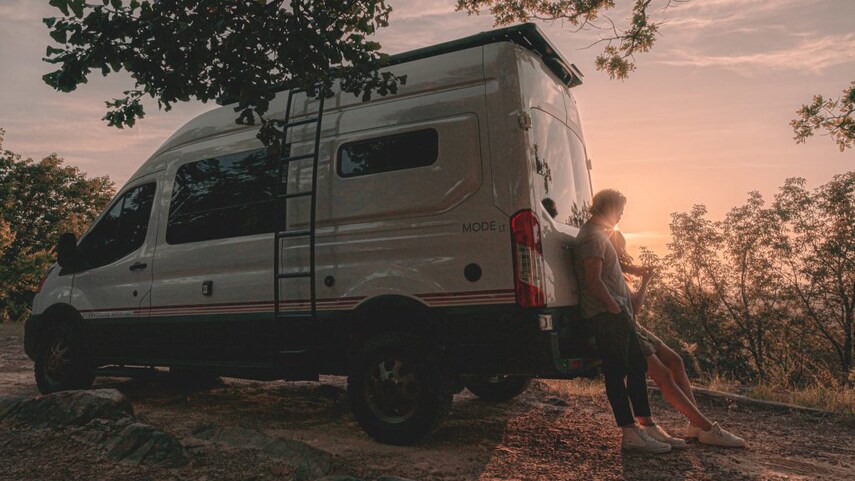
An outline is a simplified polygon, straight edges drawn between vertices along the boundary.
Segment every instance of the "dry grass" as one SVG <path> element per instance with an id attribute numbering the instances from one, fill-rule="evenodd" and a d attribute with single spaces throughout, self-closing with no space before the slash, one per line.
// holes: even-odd
<path id="1" fill-rule="evenodd" d="M 736 381 L 718 376 L 715 376 L 698 384 L 699 386 L 718 391 L 739 394 L 758 399 L 778 402 L 819 409 L 847 415 L 855 415 L 855 387 L 836 387 L 824 385 L 819 383 L 806 387 L 795 389 L 772 384 L 744 385 Z"/>
<path id="2" fill-rule="evenodd" d="M 759 385 L 750 388 L 748 395 L 755 398 L 781 402 L 820 409 L 848 415 L 855 415 L 855 388 L 851 387 L 837 388 L 819 385 L 811 386 L 794 390 L 789 390 L 767 385 Z"/>
<path id="3" fill-rule="evenodd" d="M 697 386 L 717 391 L 744 395 L 758 399 L 780 402 L 843 414 L 855 420 L 855 388 L 851 387 L 843 388 L 837 388 L 821 385 L 816 385 L 794 390 L 766 384 L 751 386 L 744 385 L 736 381 L 718 376 L 714 376 L 708 380 L 697 383 Z M 544 380 L 538 381 L 544 390 L 558 397 L 578 396 L 595 397 L 604 395 L 604 388 L 602 380 L 576 379 L 571 381 L 561 380 Z"/>
<path id="4" fill-rule="evenodd" d="M 604 386 L 601 380 L 597 379 L 592 380 L 588 379 L 580 378 L 572 380 L 543 380 L 539 381 L 544 389 L 558 397 L 578 396 L 595 397 L 604 395 Z"/>

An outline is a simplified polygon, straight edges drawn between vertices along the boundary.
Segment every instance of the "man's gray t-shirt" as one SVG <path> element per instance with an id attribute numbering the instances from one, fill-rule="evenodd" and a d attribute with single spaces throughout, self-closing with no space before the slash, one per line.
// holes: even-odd
<path id="1" fill-rule="evenodd" d="M 578 235 L 573 257 L 574 267 L 580 288 L 580 302 L 583 318 L 590 318 L 607 311 L 605 304 L 595 297 L 586 285 L 583 268 L 583 259 L 596 257 L 603 260 L 601 279 L 611 295 L 620 306 L 632 315 L 631 295 L 622 272 L 616 251 L 608 237 L 608 233 L 612 230 L 589 221 L 582 226 Z"/>

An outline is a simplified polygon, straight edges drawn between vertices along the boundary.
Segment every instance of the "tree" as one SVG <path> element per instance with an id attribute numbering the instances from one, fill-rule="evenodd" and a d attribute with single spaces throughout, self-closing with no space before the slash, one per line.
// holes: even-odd
<path id="1" fill-rule="evenodd" d="M 368 97 L 373 91 L 382 94 L 395 91 L 401 78 L 377 71 L 389 58 L 379 52 L 380 45 L 366 39 L 377 30 L 386 26 L 390 9 L 383 0 L 355 0 L 336 2 L 324 0 L 179 0 L 162 1 L 134 0 L 105 0 L 100 4 L 88 4 L 83 0 L 49 0 L 64 16 L 43 19 L 60 48 L 49 46 L 45 60 L 60 67 L 42 78 L 47 84 L 62 92 L 74 91 L 95 70 L 105 75 L 123 70 L 131 74 L 135 85 L 120 98 L 106 103 L 110 109 L 104 118 L 112 127 L 132 127 L 137 119 L 144 117 L 142 98 L 148 95 L 156 100 L 159 108 L 169 110 L 174 103 L 194 99 L 203 101 L 227 99 L 237 103 L 238 123 L 254 124 L 258 117 L 270 129 L 277 123 L 266 123 L 264 115 L 277 91 L 292 88 L 305 88 L 312 94 L 328 95 L 335 79 L 339 79 L 343 90 Z"/>
<path id="2" fill-rule="evenodd" d="M 18 320 L 25 316 L 40 280 L 55 257 L 51 252 L 60 233 L 69 232 L 81 235 L 108 203 L 114 194 L 113 182 L 106 177 L 89 178 L 77 168 L 63 165 L 63 160 L 54 153 L 38 162 L 2 148 L 5 131 L 0 128 L 0 320 Z"/>
<path id="3" fill-rule="evenodd" d="M 800 178 L 788 179 L 776 198 L 775 207 L 785 228 L 785 236 L 777 244 L 786 263 L 789 284 L 795 296 L 797 312 L 812 324 L 821 340 L 831 348 L 839 363 L 841 379 L 846 380 L 853 367 L 853 329 L 855 325 L 855 171 L 835 176 L 831 181 L 811 192 L 805 188 L 805 180 Z"/>
<path id="4" fill-rule="evenodd" d="M 634 0 L 631 18 L 628 26 L 624 29 L 618 27 L 605 13 L 615 7 L 615 0 L 590 0 L 584 1 L 552 0 L 458 0 L 457 10 L 477 14 L 486 9 L 494 16 L 496 25 L 508 25 L 516 22 L 541 21 L 562 21 L 570 25 L 575 32 L 589 27 L 606 33 L 596 43 L 606 43 L 604 50 L 596 59 L 595 65 L 598 70 L 605 71 L 613 79 L 625 79 L 635 68 L 635 54 L 649 51 L 657 38 L 661 22 L 654 21 L 649 13 L 655 3 L 651 0 Z M 675 3 L 682 3 L 689 0 L 669 0 L 658 2 L 666 9 Z"/>
<path id="5" fill-rule="evenodd" d="M 825 131 L 837 144 L 841 152 L 855 145 L 855 92 L 855 82 L 854 80 L 838 99 L 826 98 L 820 95 L 815 95 L 811 103 L 803 106 L 797 111 L 798 117 L 790 122 L 795 134 L 794 140 L 798 143 L 803 143 L 817 131 Z"/>
<path id="6" fill-rule="evenodd" d="M 405 79 L 379 70 L 389 61 L 377 42 L 368 40 L 376 31 L 387 26 L 391 9 L 384 0 L 354 0 L 344 1 L 314 0 L 103 0 L 90 5 L 83 0 L 49 0 L 63 16 L 43 19 L 58 46 L 47 46 L 46 61 L 59 67 L 42 78 L 48 85 L 62 92 L 73 91 L 95 71 L 106 75 L 124 70 L 130 74 L 135 84 L 120 98 L 107 102 L 108 111 L 104 118 L 110 126 L 130 127 L 145 114 L 141 99 L 148 96 L 156 100 L 159 108 L 169 110 L 174 103 L 194 99 L 204 102 L 213 100 L 237 102 L 238 123 L 262 123 L 260 137 L 267 146 L 276 139 L 279 121 L 264 117 L 276 92 L 291 88 L 306 88 L 311 94 L 329 95 L 337 79 L 343 90 L 367 98 L 373 93 L 392 94 Z M 561 19 L 580 29 L 597 24 L 603 13 L 615 7 L 614 0 L 566 1 L 459 0 L 456 8 L 474 14 L 487 7 L 500 24 L 537 19 Z M 611 34 L 601 40 L 607 44 L 596 65 L 614 78 L 625 78 L 634 67 L 634 54 L 649 50 L 657 35 L 659 24 L 650 20 L 648 13 L 652 0 L 636 0 L 629 27 L 622 31 L 606 17 Z"/>

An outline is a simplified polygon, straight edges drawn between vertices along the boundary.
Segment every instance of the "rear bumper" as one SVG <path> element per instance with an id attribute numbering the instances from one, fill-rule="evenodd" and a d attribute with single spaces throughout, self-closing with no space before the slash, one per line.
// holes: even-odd
<path id="1" fill-rule="evenodd" d="M 454 362 L 460 375 L 514 375 L 545 378 L 567 379 L 588 375 L 595 364 L 595 349 L 585 325 L 582 321 L 578 306 L 541 309 L 526 309 L 511 305 L 503 305 L 492 308 L 481 306 L 478 313 L 462 312 L 452 309 L 444 313 Z M 545 330 L 541 328 L 540 319 L 543 315 L 551 316 L 553 328 Z"/>

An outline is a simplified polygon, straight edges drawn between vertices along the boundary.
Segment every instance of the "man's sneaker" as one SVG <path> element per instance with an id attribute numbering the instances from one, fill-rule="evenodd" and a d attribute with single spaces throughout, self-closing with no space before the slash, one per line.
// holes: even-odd
<path id="1" fill-rule="evenodd" d="M 664 443 L 656 440 L 651 437 L 642 429 L 635 427 L 635 428 L 623 430 L 622 449 L 626 451 L 630 451 L 648 453 L 655 453 L 655 454 L 667 452 L 672 449 L 670 444 Z"/>
<path id="2" fill-rule="evenodd" d="M 712 428 L 708 431 L 698 430 L 698 439 L 701 443 L 710 445 L 728 447 L 745 447 L 747 444 L 745 440 L 725 430 L 718 425 L 718 423 L 713 423 Z"/>
<path id="3" fill-rule="evenodd" d="M 652 438 L 657 441 L 668 444 L 675 448 L 680 448 L 685 447 L 687 443 L 684 439 L 677 438 L 670 435 L 662 428 L 658 425 L 646 426 L 642 424 L 642 429 Z"/>

